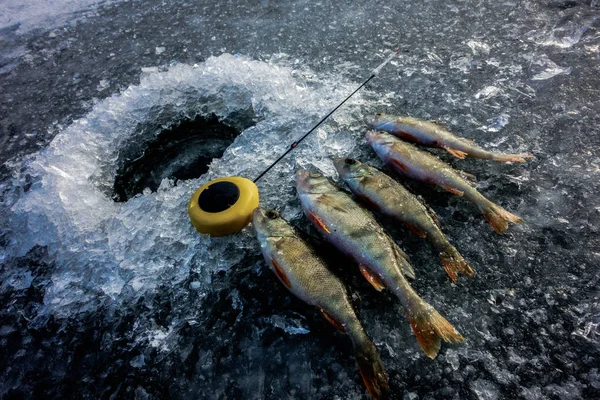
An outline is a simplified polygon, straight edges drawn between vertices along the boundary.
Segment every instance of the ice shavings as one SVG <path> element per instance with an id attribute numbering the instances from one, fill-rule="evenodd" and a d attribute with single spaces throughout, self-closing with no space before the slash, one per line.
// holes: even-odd
<path id="1" fill-rule="evenodd" d="M 26 161 L 9 202 L 13 202 L 10 217 L 10 241 L 15 243 L 2 258 L 22 256 L 35 246 L 46 246 L 57 262 L 43 300 L 49 311 L 58 314 L 93 310 L 103 298 L 130 302 L 156 290 L 160 285 L 179 286 L 194 273 L 193 290 L 202 292 L 214 285 L 212 274 L 241 262 L 249 250 L 254 251 L 256 245 L 250 228 L 229 238 L 213 239 L 200 235 L 194 230 L 187 215 L 187 204 L 192 193 L 203 183 L 216 177 L 238 175 L 253 178 L 321 117 L 325 110 L 329 110 L 355 88 L 356 84 L 329 77 L 321 81 L 309 70 L 287 68 L 284 55 L 278 62 L 259 62 L 240 56 L 225 54 L 194 66 L 180 64 L 163 71 L 148 69 L 143 73 L 140 83 L 97 103 L 92 111 L 59 134 L 50 145 Z M 212 162 L 208 173 L 198 179 L 177 182 L 164 180 L 156 193 L 146 191 L 124 203 L 112 202 L 111 191 L 121 153 L 141 147 L 159 133 L 162 127 L 199 115 L 215 114 L 223 119 L 250 108 L 253 112 L 256 124 L 242 132 L 221 158 Z M 358 130 L 363 113 L 358 111 L 362 101 L 359 94 L 259 183 L 262 205 L 282 208 L 293 199 L 293 170 L 296 165 L 316 166 L 331 174 L 335 174 L 329 156 L 347 155 L 362 136 Z M 30 177 L 33 182 L 30 190 L 25 193 L 20 189 Z M 354 125 L 354 131 L 340 128 Z"/>
<path id="2" fill-rule="evenodd" d="M 547 80 L 552 78 L 558 75 L 565 74 L 567 75 L 571 73 L 572 67 L 568 66 L 564 67 L 558 65 L 550 59 L 545 55 L 543 55 L 538 57 L 534 56 L 526 56 L 525 58 L 529 60 L 531 64 L 531 70 L 535 74 L 530 78 L 534 81 Z"/>
<path id="3" fill-rule="evenodd" d="M 547 80 L 561 74 L 568 74 L 572 71 L 572 67 L 560 67 L 555 65 L 549 67 L 542 72 L 537 74 L 532 77 L 532 80 Z"/>
<path id="4" fill-rule="evenodd" d="M 564 49 L 572 47 L 581 41 L 583 36 L 593 25 L 598 19 L 598 15 L 594 15 L 581 19 L 568 15 L 563 18 L 551 28 L 549 33 L 544 33 L 539 43 L 545 46 L 553 46 Z"/>
<path id="5" fill-rule="evenodd" d="M 487 120 L 487 126 L 483 129 L 490 132 L 497 132 L 502 129 L 502 128 L 508 124 L 510 117 L 508 114 L 501 114 L 499 115 L 494 117 Z"/>
<path id="6" fill-rule="evenodd" d="M 488 55 L 490 52 L 490 46 L 484 42 L 473 40 L 468 40 L 467 45 L 471 50 L 474 55 L 480 54 L 483 55 Z"/>
<path id="7" fill-rule="evenodd" d="M 465 74 L 469 72 L 472 66 L 472 64 L 473 60 L 471 56 L 467 55 L 463 55 L 450 61 L 449 66 L 451 69 L 455 69 L 460 71 Z"/>
<path id="8" fill-rule="evenodd" d="M 479 379 L 470 383 L 471 390 L 478 400 L 496 400 L 500 398 L 500 392 L 497 386 L 492 382 L 483 379 Z"/>
<path id="9" fill-rule="evenodd" d="M 501 89 L 499 87 L 493 86 L 490 85 L 483 88 L 474 95 L 475 99 L 488 99 L 497 95 L 501 93 Z"/>
<path id="10" fill-rule="evenodd" d="M 272 317 L 268 318 L 267 322 L 291 335 L 306 334 L 310 332 L 308 327 L 303 326 L 303 317 L 299 316 L 296 318 L 287 318 L 286 316 L 278 315 L 273 315 Z"/>

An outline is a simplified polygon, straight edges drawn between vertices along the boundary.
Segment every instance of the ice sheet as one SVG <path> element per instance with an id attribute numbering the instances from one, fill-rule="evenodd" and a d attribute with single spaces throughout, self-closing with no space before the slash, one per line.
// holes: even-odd
<path id="1" fill-rule="evenodd" d="M 105 5 L 116 2 L 118 0 L 79 0 L 75 1 L 67 0 L 4 0 L 0 6 L 0 29 L 7 28 L 13 26 L 18 26 L 17 33 L 22 34 L 34 29 L 40 29 L 47 30 L 88 17 L 94 14 L 96 8 Z"/>

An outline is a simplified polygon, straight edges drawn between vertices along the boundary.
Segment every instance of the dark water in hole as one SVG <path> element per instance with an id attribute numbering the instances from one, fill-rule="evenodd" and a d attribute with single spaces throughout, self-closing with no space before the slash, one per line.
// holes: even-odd
<path id="1" fill-rule="evenodd" d="M 184 121 L 170 129 L 161 132 L 156 139 L 145 148 L 142 155 L 125 163 L 118 171 L 115 181 L 113 198 L 118 202 L 123 202 L 140 193 L 146 188 L 156 191 L 162 180 L 167 178 L 181 180 L 197 178 L 208 171 L 209 164 L 213 159 L 221 156 L 226 149 L 241 132 L 237 129 L 219 121 L 215 114 L 206 118 L 199 116 L 192 120 Z"/>

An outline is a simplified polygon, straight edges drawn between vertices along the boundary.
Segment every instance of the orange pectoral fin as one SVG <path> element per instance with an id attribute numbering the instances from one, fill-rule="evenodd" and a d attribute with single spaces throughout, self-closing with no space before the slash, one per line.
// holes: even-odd
<path id="1" fill-rule="evenodd" d="M 461 198 L 464 194 L 464 192 L 446 185 L 442 185 L 441 187 L 445 190 L 458 196 L 461 196 Z"/>
<path id="2" fill-rule="evenodd" d="M 466 158 L 467 154 L 466 152 L 461 151 L 445 147 L 446 152 L 447 151 L 454 156 L 460 159 L 462 159 Z"/>
<path id="3" fill-rule="evenodd" d="M 373 287 L 378 291 L 382 291 L 384 288 L 384 286 L 379 277 L 377 276 L 371 271 L 366 267 L 362 265 L 360 265 L 360 270 L 362 274 Z"/>
<path id="4" fill-rule="evenodd" d="M 322 220 L 317 217 L 314 213 L 309 213 L 310 219 L 324 231 L 327 233 L 331 233 L 331 232 L 327 227 Z"/>
<path id="5" fill-rule="evenodd" d="M 407 166 L 400 162 L 394 159 L 392 159 L 392 163 L 406 173 L 409 173 L 409 170 Z"/>
<path id="6" fill-rule="evenodd" d="M 276 274 L 281 281 L 286 287 L 290 288 L 292 287 L 291 283 L 286 275 L 284 271 L 281 267 L 275 260 L 275 259 L 271 258 L 271 262 L 274 268 L 274 270 Z"/>
<path id="7" fill-rule="evenodd" d="M 344 326 L 337 321 L 332 317 L 325 311 L 323 309 L 319 308 L 319 310 L 328 322 L 332 324 L 335 328 L 342 332 L 345 332 L 345 330 Z"/>
<path id="8" fill-rule="evenodd" d="M 422 238 L 426 238 L 427 235 L 426 234 L 422 229 L 414 225 L 406 223 L 406 225 L 409 229 L 420 237 Z"/>

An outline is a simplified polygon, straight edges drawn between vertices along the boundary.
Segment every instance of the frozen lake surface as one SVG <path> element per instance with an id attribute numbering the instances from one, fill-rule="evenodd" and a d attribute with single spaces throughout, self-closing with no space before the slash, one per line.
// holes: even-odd
<path id="1" fill-rule="evenodd" d="M 503 237 L 494 233 L 472 203 L 429 187 L 411 184 L 438 213 L 445 233 L 479 274 L 451 285 L 431 246 L 403 228 L 386 224 L 392 236 L 410 256 L 417 275 L 414 288 L 452 322 L 468 341 L 445 346 L 433 362 L 420 351 L 397 299 L 390 292 L 375 293 L 353 265 L 324 247 L 345 279 L 362 297 L 360 318 L 379 349 L 390 378 L 391 399 L 591 399 L 600 397 L 600 200 L 600 6 L 597 1 L 459 1 L 305 2 L 100 1 L 56 2 L 33 1 L 0 3 L 0 129 L 0 398 L 367 399 L 348 338 L 333 329 L 318 312 L 290 295 L 266 268 L 251 228 L 228 238 L 212 239 L 198 235 L 189 222 L 186 206 L 193 191 L 207 180 L 226 175 L 255 176 L 366 78 L 372 69 L 399 46 L 403 52 L 374 80 L 260 182 L 261 205 L 279 208 L 285 218 L 317 239 L 301 213 L 292 181 L 296 167 L 315 167 L 337 180 L 330 157 L 347 155 L 382 166 L 364 140 L 364 117 L 377 111 L 443 121 L 452 131 L 497 152 L 532 152 L 537 158 L 522 165 L 458 159 L 433 151 L 455 167 L 476 175 L 480 192 L 526 220 Z M 143 157 L 156 138 L 196 117 L 216 118 L 238 132 L 221 157 L 209 164 L 207 173 L 195 178 L 171 179 L 173 171 L 194 162 L 190 146 L 152 170 L 134 171 L 133 176 L 151 175 L 158 186 L 117 202 L 114 187 L 128 164 Z M 194 142 L 210 155 L 221 149 Z"/>

